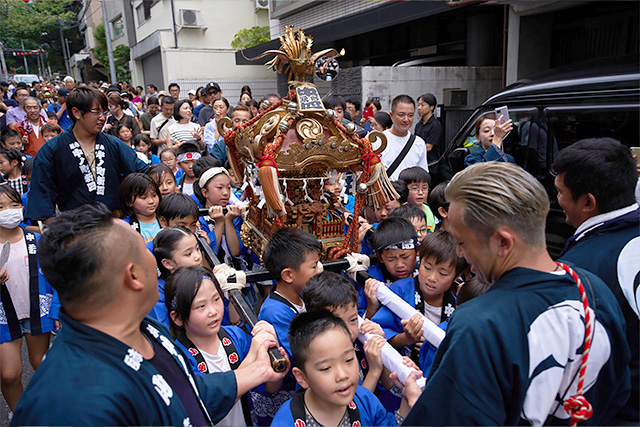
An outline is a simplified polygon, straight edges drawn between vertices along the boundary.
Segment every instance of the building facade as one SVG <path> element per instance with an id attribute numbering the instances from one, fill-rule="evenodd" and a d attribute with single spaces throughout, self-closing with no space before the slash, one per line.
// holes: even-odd
<path id="1" fill-rule="evenodd" d="M 142 85 L 153 83 L 159 88 L 166 88 L 170 82 L 178 82 L 183 93 L 214 80 L 221 86 L 224 96 L 233 101 L 239 96 L 240 88 L 246 84 L 251 86 L 255 98 L 275 90 L 275 75 L 267 70 L 259 63 L 246 67 L 237 67 L 235 63 L 236 50 L 231 44 L 235 34 L 242 29 L 268 25 L 268 10 L 258 4 L 258 0 L 130 0 L 133 13 L 133 30 L 136 37 L 131 49 L 132 81 Z"/>

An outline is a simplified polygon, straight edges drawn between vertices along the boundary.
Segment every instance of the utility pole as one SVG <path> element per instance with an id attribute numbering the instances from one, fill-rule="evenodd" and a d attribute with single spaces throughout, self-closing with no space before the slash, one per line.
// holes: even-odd
<path id="1" fill-rule="evenodd" d="M 0 42 L 0 64 L 1 68 L 0 73 L 2 75 L 2 79 L 5 81 L 9 80 L 8 79 L 8 72 L 5 60 L 3 49 L 3 44 L 4 43 Z"/>
<path id="2" fill-rule="evenodd" d="M 65 43 L 62 29 L 61 20 L 58 16 L 57 21 L 58 25 L 60 34 L 61 48 L 63 54 L 64 62 L 65 62 L 66 74 L 69 75 L 71 74 L 69 64 L 68 57 L 66 53 Z"/>
<path id="3" fill-rule="evenodd" d="M 67 57 L 69 60 L 71 59 L 71 55 L 69 45 L 68 38 L 65 37 L 65 43 L 66 47 Z"/>
<path id="4" fill-rule="evenodd" d="M 23 57 L 25 69 L 25 74 L 29 74 L 29 71 L 27 59 L 27 55 L 24 55 Z M 21 45 L 23 53 L 27 53 L 25 51 L 24 42 L 25 41 L 21 40 Z"/>
<path id="5" fill-rule="evenodd" d="M 106 7 L 105 0 L 101 0 L 102 9 L 105 34 L 107 49 L 109 66 L 111 81 L 112 85 L 117 83 L 117 78 L 114 59 L 111 41 L 111 37 L 109 24 Z"/>

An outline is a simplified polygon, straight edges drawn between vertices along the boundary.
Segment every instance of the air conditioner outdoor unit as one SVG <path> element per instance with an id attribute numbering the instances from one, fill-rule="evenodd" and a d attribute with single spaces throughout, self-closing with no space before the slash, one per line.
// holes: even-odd
<path id="1" fill-rule="evenodd" d="M 180 9 L 179 11 L 181 27 L 192 28 L 202 28 L 204 25 L 201 12 L 200 10 L 188 9 Z"/>
<path id="2" fill-rule="evenodd" d="M 269 0 L 255 0 L 255 9 L 268 9 L 269 7 Z"/>

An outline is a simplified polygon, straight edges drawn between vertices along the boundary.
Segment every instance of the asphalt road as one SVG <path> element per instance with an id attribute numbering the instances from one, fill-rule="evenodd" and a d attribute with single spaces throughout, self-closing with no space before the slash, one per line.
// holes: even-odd
<path id="1" fill-rule="evenodd" d="M 34 372 L 31 366 L 28 361 L 28 356 L 26 343 L 23 337 L 22 350 L 22 356 L 23 370 L 22 383 L 25 388 L 28 383 Z M 9 414 L 10 410 L 3 396 L 0 400 L 0 426 L 9 426 Z"/>

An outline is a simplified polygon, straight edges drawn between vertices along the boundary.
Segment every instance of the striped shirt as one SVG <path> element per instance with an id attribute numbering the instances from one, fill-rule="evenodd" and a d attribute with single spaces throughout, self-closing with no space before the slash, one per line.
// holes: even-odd
<path id="1" fill-rule="evenodd" d="M 173 141 L 187 142 L 192 143 L 198 143 L 192 135 L 192 132 L 200 127 L 197 123 L 190 122 L 186 124 L 175 123 L 171 125 L 168 129 L 169 132 Z"/>

